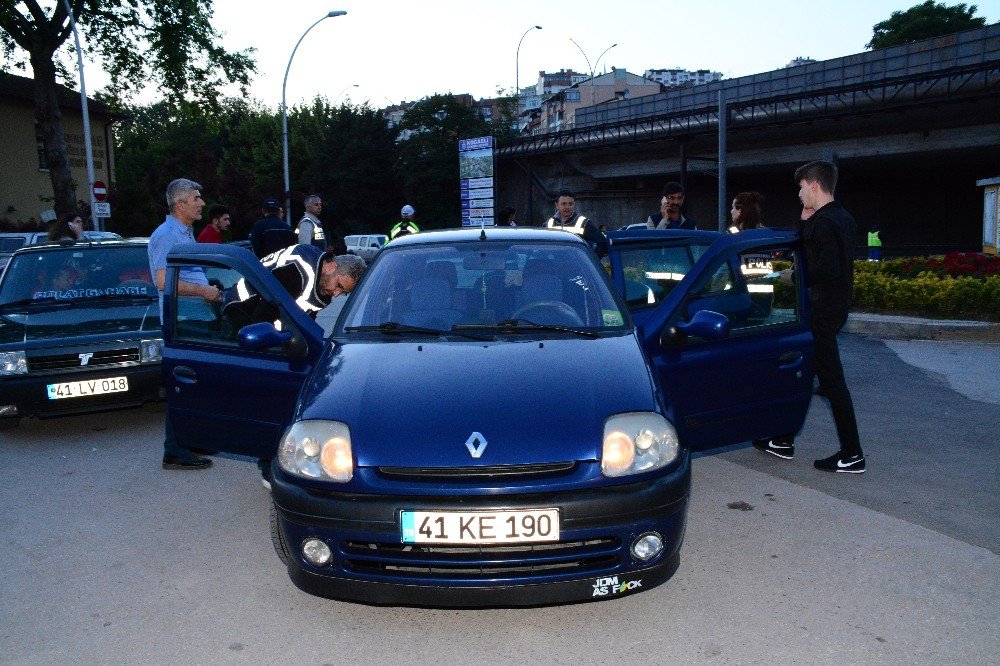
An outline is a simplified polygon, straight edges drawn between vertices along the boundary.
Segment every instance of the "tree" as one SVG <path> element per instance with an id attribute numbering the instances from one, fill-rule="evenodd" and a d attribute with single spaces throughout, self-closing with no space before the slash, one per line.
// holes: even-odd
<path id="1" fill-rule="evenodd" d="M 878 49 L 910 43 L 943 35 L 984 26 L 986 21 L 985 17 L 974 17 L 978 6 L 961 3 L 950 7 L 941 2 L 927 1 L 914 6 L 907 10 L 893 12 L 889 18 L 873 26 L 873 38 L 865 47 L 872 49 Z"/>
<path id="2" fill-rule="evenodd" d="M 407 140 L 400 142 L 397 172 L 405 199 L 416 208 L 418 225 L 423 229 L 453 227 L 461 224 L 458 140 L 491 134 L 492 127 L 471 108 L 461 104 L 452 94 L 431 96 L 415 104 L 403 117 L 399 128 L 413 132 Z"/>
<path id="3" fill-rule="evenodd" d="M 163 90 L 169 109 L 178 109 L 184 102 L 211 107 L 218 107 L 221 85 L 235 82 L 244 92 L 255 67 L 249 51 L 230 53 L 220 46 L 222 38 L 212 26 L 212 0 L 69 0 L 70 9 L 79 29 L 86 37 L 86 48 L 89 55 L 101 61 L 112 78 L 111 98 L 121 100 L 149 84 Z M 57 77 L 73 87 L 63 61 L 70 47 L 71 25 L 64 0 L 42 7 L 37 0 L 4 1 L 0 5 L 0 50 L 7 63 L 24 64 L 17 56 L 26 54 L 34 75 L 36 114 L 53 188 L 55 211 L 60 214 L 75 208 L 76 193 L 69 166 L 57 97 Z"/>

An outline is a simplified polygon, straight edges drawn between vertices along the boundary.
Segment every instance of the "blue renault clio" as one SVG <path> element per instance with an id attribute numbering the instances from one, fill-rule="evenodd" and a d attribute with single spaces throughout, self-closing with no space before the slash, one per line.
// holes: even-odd
<path id="1" fill-rule="evenodd" d="M 805 285 L 779 282 L 774 262 L 801 263 L 800 243 L 793 234 L 760 229 L 733 235 L 694 231 L 624 231 L 611 234 L 610 271 L 576 236 L 556 230 L 506 229 L 432 231 L 394 240 L 376 257 L 329 332 L 315 323 L 247 250 L 221 245 L 183 245 L 170 255 L 164 320 L 164 369 L 169 407 L 177 435 L 193 445 L 272 460 L 272 541 L 295 584 L 313 594 L 372 603 L 452 606 L 531 605 L 611 598 L 648 589 L 668 579 L 678 567 L 690 487 L 690 451 L 794 432 L 801 427 L 811 395 L 812 345 Z M 213 321 L 189 321 L 174 287 L 179 269 L 198 265 L 226 289 L 245 279 L 277 309 L 277 320 L 237 327 L 220 311 Z"/>

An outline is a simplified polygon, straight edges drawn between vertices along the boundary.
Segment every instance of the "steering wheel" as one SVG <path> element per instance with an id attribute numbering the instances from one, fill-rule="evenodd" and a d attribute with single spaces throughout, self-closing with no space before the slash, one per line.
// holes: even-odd
<path id="1" fill-rule="evenodd" d="M 561 301 L 537 301 L 523 306 L 512 313 L 511 318 L 516 319 L 524 318 L 539 324 L 579 326 L 584 324 L 583 320 L 574 308 Z"/>

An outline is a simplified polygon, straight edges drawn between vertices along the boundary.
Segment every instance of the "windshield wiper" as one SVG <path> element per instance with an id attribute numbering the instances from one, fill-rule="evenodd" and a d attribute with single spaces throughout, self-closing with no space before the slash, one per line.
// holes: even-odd
<path id="1" fill-rule="evenodd" d="M 469 338 L 481 340 L 489 340 L 491 339 L 456 331 L 454 325 L 451 330 L 446 330 L 406 325 L 393 321 L 389 321 L 378 325 L 370 326 L 350 326 L 343 328 L 346 333 L 359 332 L 379 332 L 387 334 L 412 334 L 445 335 L 454 333 Z"/>
<path id="2" fill-rule="evenodd" d="M 595 338 L 599 336 L 598 332 L 571 327 L 561 325 L 541 324 L 524 319 L 509 319 L 501 321 L 494 325 L 488 324 L 466 324 L 453 326 L 453 329 L 478 328 L 483 329 L 496 329 L 508 332 L 513 331 L 553 331 L 570 333 L 581 336 Z"/>
<path id="3" fill-rule="evenodd" d="M 23 299 L 6 303 L 0 304 L 0 310 L 35 305 L 70 305 L 72 301 L 56 298 L 51 296 L 49 297 Z"/>

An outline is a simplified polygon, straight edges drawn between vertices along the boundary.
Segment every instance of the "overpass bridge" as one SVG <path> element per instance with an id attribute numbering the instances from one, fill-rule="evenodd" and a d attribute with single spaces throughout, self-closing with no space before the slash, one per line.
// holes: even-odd
<path id="1" fill-rule="evenodd" d="M 765 220 L 777 227 L 797 220 L 798 207 L 791 175 L 795 167 L 813 159 L 833 159 L 842 168 L 839 196 L 858 219 L 862 230 L 879 223 L 890 252 L 905 253 L 979 248 L 982 196 L 974 181 L 1000 174 L 1000 23 L 985 27 L 916 43 L 577 110 L 575 127 L 560 132 L 534 135 L 501 146 L 498 151 L 498 205 L 516 205 L 527 223 L 538 224 L 550 214 L 554 192 L 564 186 L 577 192 L 578 207 L 612 229 L 658 210 L 659 189 L 666 180 L 679 180 L 687 186 L 689 214 L 704 228 L 718 227 L 718 144 L 721 107 L 726 131 L 727 201 L 739 191 L 756 189 L 766 196 Z"/>

